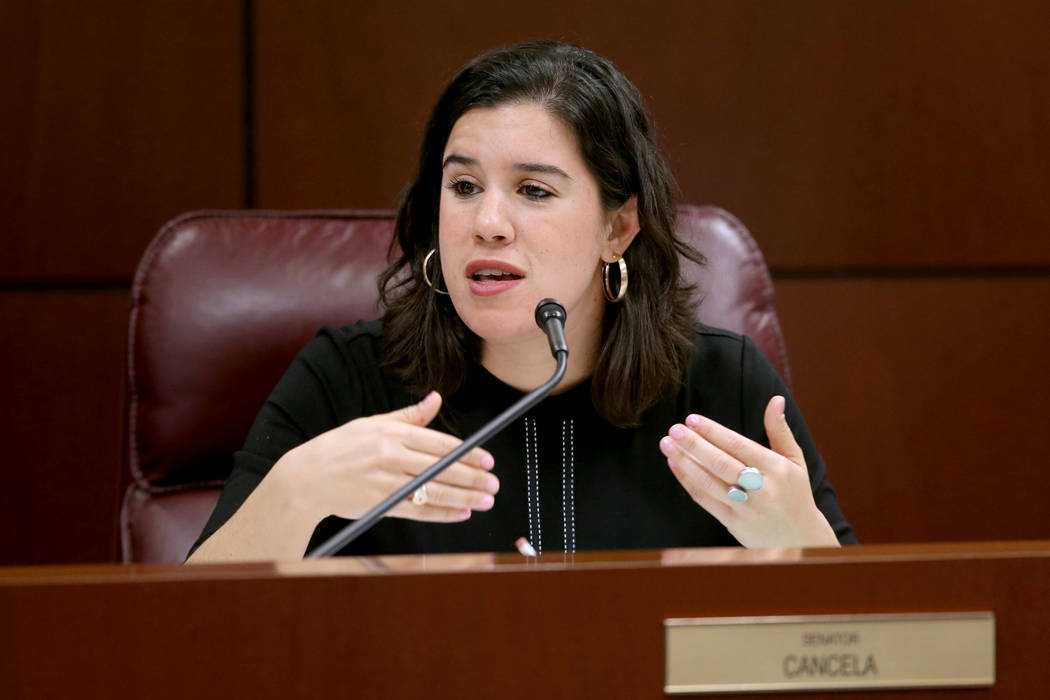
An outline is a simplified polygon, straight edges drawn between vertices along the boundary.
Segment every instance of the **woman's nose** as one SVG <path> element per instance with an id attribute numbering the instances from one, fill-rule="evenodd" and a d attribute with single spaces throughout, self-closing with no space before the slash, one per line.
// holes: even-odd
<path id="1" fill-rule="evenodd" d="M 513 223 L 508 215 L 507 203 L 501 195 L 490 190 L 484 194 L 478 208 L 475 223 L 475 237 L 483 241 L 507 243 L 513 240 L 515 236 Z"/>

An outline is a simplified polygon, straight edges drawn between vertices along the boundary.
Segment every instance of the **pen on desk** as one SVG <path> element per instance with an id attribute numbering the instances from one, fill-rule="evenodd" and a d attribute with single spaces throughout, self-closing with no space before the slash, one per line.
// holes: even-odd
<path id="1" fill-rule="evenodd" d="M 537 552 L 525 537 L 519 537 L 514 543 L 519 552 L 523 555 L 533 557 L 537 556 Z"/>

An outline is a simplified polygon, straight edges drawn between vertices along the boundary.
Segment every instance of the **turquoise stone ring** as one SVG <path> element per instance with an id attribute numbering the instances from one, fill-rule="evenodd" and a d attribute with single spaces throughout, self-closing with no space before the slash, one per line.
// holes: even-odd
<path id="1" fill-rule="evenodd" d="M 739 486 L 748 491 L 756 491 L 762 488 L 764 481 L 763 475 L 757 468 L 751 467 L 744 467 L 741 471 L 738 477 L 738 482 Z"/>
<path id="2" fill-rule="evenodd" d="M 728 492 L 728 497 L 730 501 L 741 503 L 746 502 L 749 497 L 747 492 L 734 485 L 729 487 Z"/>

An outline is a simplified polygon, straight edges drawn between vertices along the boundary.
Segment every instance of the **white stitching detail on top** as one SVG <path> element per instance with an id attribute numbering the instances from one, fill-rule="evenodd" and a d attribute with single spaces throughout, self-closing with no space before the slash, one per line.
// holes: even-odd
<path id="1" fill-rule="evenodd" d="M 535 542 L 535 533 L 533 525 L 532 510 L 532 499 L 531 490 L 532 486 L 531 467 L 530 436 L 530 418 L 525 416 L 525 458 L 526 480 L 527 508 L 529 527 L 529 539 L 530 543 Z"/>
<path id="2" fill-rule="evenodd" d="M 538 443 L 537 422 L 535 417 L 532 422 L 533 436 L 533 457 L 534 483 L 536 514 L 536 536 L 535 547 L 538 554 L 542 554 L 543 549 L 542 540 L 541 506 L 540 491 L 540 472 L 538 458 Z"/>
<path id="3" fill-rule="evenodd" d="M 574 422 L 571 418 L 567 420 L 568 426 L 568 466 L 569 476 L 568 480 L 569 498 L 569 522 L 568 526 L 571 537 L 566 544 L 566 551 L 570 553 L 575 553 L 576 547 L 575 518 L 575 484 L 574 461 Z M 564 428 L 563 430 L 563 441 L 564 439 Z"/>
<path id="4" fill-rule="evenodd" d="M 568 515 L 567 462 L 566 458 L 567 440 L 567 432 L 566 427 L 567 421 L 563 420 L 562 427 L 562 489 L 563 493 L 562 497 L 563 513 L 563 545 L 565 553 L 569 551 L 568 527 L 569 516 Z"/>
<path id="5" fill-rule="evenodd" d="M 538 443 L 536 422 L 535 418 L 526 417 L 525 421 L 526 431 L 526 462 L 527 500 L 529 519 L 529 540 L 534 546 L 538 554 L 542 553 L 542 538 L 541 507 L 539 485 Z M 535 504 L 535 530 L 533 526 L 533 500 Z"/>
<path id="6" fill-rule="evenodd" d="M 562 420 L 562 449 L 563 507 L 563 544 L 565 553 L 575 553 L 576 544 L 575 527 L 574 472 L 574 423 L 571 418 Z"/>

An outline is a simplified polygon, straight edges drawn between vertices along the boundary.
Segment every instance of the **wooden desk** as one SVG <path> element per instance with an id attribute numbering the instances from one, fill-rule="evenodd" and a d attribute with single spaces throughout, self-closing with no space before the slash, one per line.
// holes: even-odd
<path id="1" fill-rule="evenodd" d="M 234 698 L 409 697 L 432 698 L 663 698 L 663 619 L 672 617 L 994 611 L 997 629 L 996 686 L 978 690 L 849 692 L 847 698 L 1045 698 L 1044 682 L 1050 674 L 1050 541 L 853 547 L 841 550 L 682 550 L 546 555 L 531 561 L 517 555 L 457 555 L 344 559 L 277 564 L 178 566 L 171 565 L 34 567 L 0 569 L 0 674 L 4 698 Z"/>

